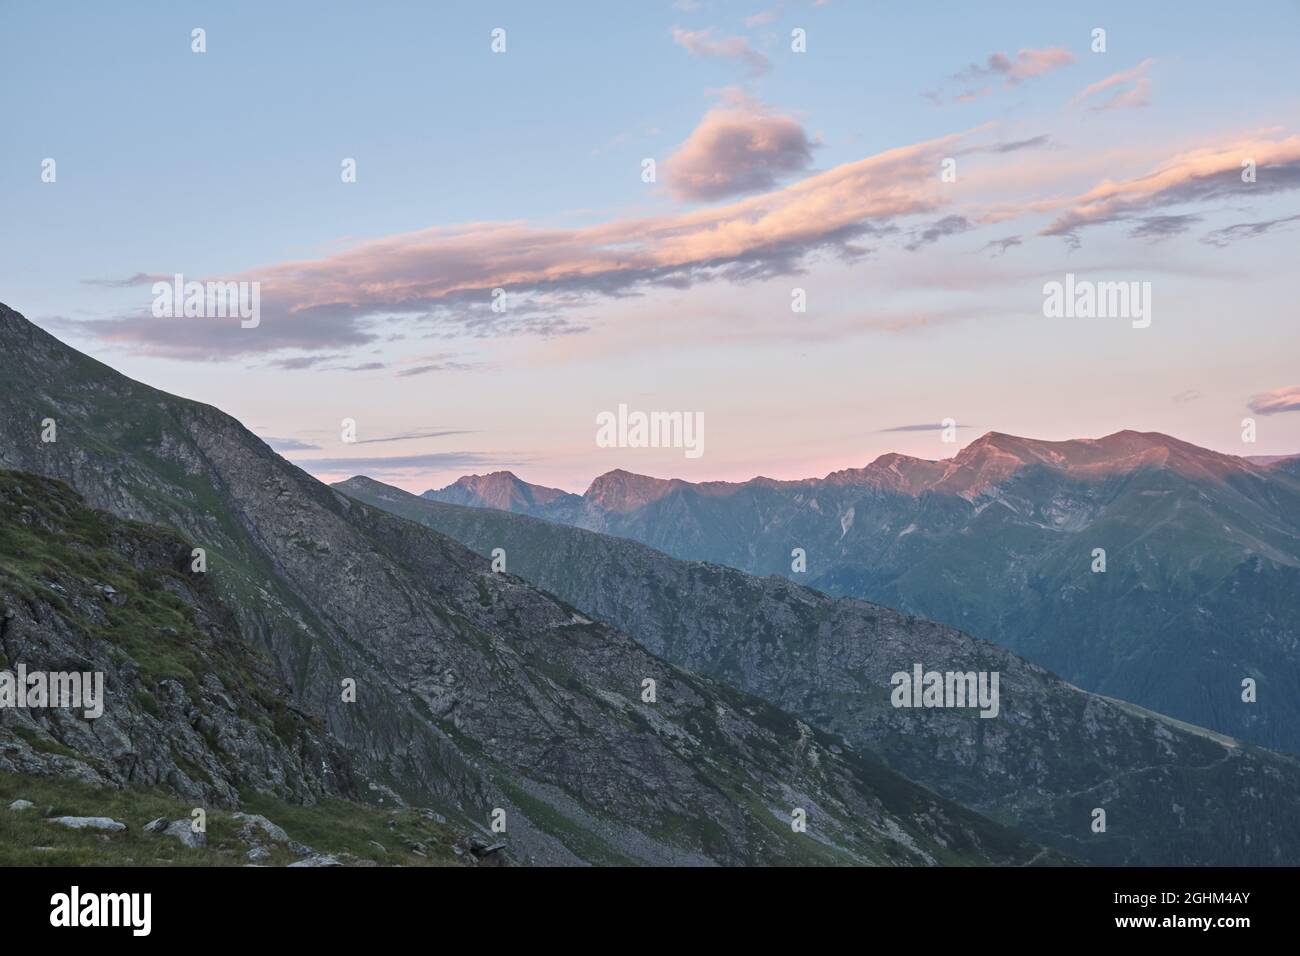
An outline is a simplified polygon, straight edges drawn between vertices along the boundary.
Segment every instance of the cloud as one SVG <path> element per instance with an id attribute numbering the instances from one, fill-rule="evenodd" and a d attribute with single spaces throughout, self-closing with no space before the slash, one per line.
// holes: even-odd
<path id="1" fill-rule="evenodd" d="M 300 459 L 293 461 L 295 465 L 316 476 L 365 475 L 378 479 L 408 475 L 412 472 L 433 469 L 476 469 L 488 466 L 496 468 L 515 467 L 531 463 L 532 459 L 511 460 L 470 452 L 448 452 L 404 456 Z"/>
<path id="2" fill-rule="evenodd" d="M 126 288 L 153 284 L 158 281 L 171 282 L 173 277 L 159 274 L 148 274 L 139 272 L 129 277 L 120 279 L 101 279 L 97 278 L 81 280 L 82 284 L 103 288 Z"/>
<path id="3" fill-rule="evenodd" d="M 1185 404 L 1200 399 L 1202 396 L 1199 390 L 1193 388 L 1189 388 L 1178 393 L 1172 396 L 1172 401 L 1177 404 Z"/>
<path id="4" fill-rule="evenodd" d="M 1015 85 L 1026 79 L 1036 77 L 1076 62 L 1074 56 L 1061 46 L 1045 49 L 1024 48 L 1019 51 L 1014 59 L 1003 53 L 995 53 L 989 56 L 983 66 L 973 64 L 956 76 L 960 78 L 973 78 L 983 76 L 1004 76 L 1008 85 Z"/>
<path id="5" fill-rule="evenodd" d="M 1131 69 L 1113 74 L 1085 88 L 1071 100 L 1071 105 L 1081 105 L 1096 95 L 1112 89 L 1116 91 L 1107 99 L 1089 108 L 1098 111 L 1121 108 L 1135 108 L 1149 105 L 1150 81 L 1145 73 L 1154 61 L 1147 59 Z"/>
<path id="6" fill-rule="evenodd" d="M 401 370 L 397 373 L 397 377 L 410 377 L 444 371 L 470 371 L 478 366 L 473 363 L 465 363 L 448 361 L 414 366 Z"/>
<path id="7" fill-rule="evenodd" d="M 653 289 L 681 289 L 716 281 L 739 283 L 799 274 L 815 256 L 836 256 L 848 262 L 864 254 L 863 238 L 901 233 L 921 245 L 963 229 L 1026 216 L 1056 214 L 1039 235 L 1061 236 L 1076 244 L 1086 227 L 1156 215 L 1165 207 L 1197 201 L 1257 199 L 1300 187 L 1300 134 L 1283 139 L 1219 139 L 1218 145 L 1177 154 L 1148 173 L 1120 181 L 1106 180 L 1081 195 L 1004 202 L 978 199 L 978 171 L 960 214 L 944 215 L 944 206 L 954 201 L 935 173 L 943 157 L 979 151 L 979 129 L 894 149 L 807 176 L 797 182 L 719 205 L 563 227 L 520 221 L 471 223 L 434 227 L 358 242 L 323 257 L 270 264 L 227 279 L 261 282 L 262 318 L 257 329 L 241 329 L 237 320 L 153 318 L 145 301 L 135 313 L 75 323 L 77 332 L 144 354 L 207 362 L 290 350 L 335 353 L 404 335 L 431 338 L 576 335 L 589 326 L 581 313 L 614 298 L 640 296 Z M 1257 182 L 1241 182 L 1241 164 L 1246 157 L 1257 163 Z M 506 308 L 494 309 L 493 289 L 506 290 Z M 1034 182 L 1036 169 L 1026 167 L 1015 175 Z M 941 217 L 923 229 L 912 224 L 921 217 Z M 279 360 L 302 365 L 312 356 Z"/>
<path id="8" fill-rule="evenodd" d="M 287 371 L 296 371 L 310 369 L 316 369 L 322 371 L 347 371 L 356 372 L 380 370 L 387 367 L 385 363 L 376 361 L 356 364 L 348 364 L 326 365 L 324 363 L 341 359 L 341 355 L 312 355 L 308 356 L 297 356 L 275 359 L 268 363 L 272 367 Z"/>
<path id="9" fill-rule="evenodd" d="M 778 180 L 803 171 L 811 165 L 814 145 L 798 121 L 735 91 L 728 91 L 728 103 L 707 113 L 698 126 L 665 164 L 665 182 L 676 198 L 689 201 L 712 200 L 773 188 Z"/>
<path id="10" fill-rule="evenodd" d="M 284 262 L 252 270 L 237 278 L 261 282 L 262 318 L 258 328 L 242 329 L 236 320 L 153 318 L 144 304 L 138 313 L 82 324 L 81 331 L 146 354 L 193 360 L 212 360 L 292 349 L 333 352 L 375 342 L 394 318 L 415 324 L 431 337 L 571 334 L 586 327 L 568 315 L 603 297 L 636 295 L 651 287 L 686 288 L 697 282 L 724 280 L 741 282 L 798 272 L 805 257 L 821 250 L 851 254 L 856 239 L 890 230 L 895 219 L 933 212 L 944 201 L 934 169 L 966 134 L 957 134 L 877 154 L 729 204 L 674 214 L 616 220 L 579 227 L 546 227 L 520 221 L 475 223 L 425 229 L 362 242 L 322 258 Z M 506 308 L 494 312 L 492 289 L 506 289 Z M 302 368 L 305 358 L 280 360 Z"/>
<path id="11" fill-rule="evenodd" d="M 714 39 L 711 30 L 690 31 L 674 26 L 672 32 L 673 41 L 685 49 L 695 57 L 735 60 L 743 63 L 754 77 L 770 71 L 771 63 L 766 56 L 753 48 L 747 38 L 736 36 Z"/>
<path id="12" fill-rule="evenodd" d="M 264 436 L 260 436 L 261 440 L 274 450 L 281 453 L 288 452 L 320 450 L 320 446 L 291 438 L 283 438 Z"/>
<path id="13" fill-rule="evenodd" d="M 1223 248 L 1232 242 L 1240 239 L 1251 238 L 1266 234 L 1278 226 L 1293 222 L 1300 221 L 1300 214 L 1281 218 L 1250 223 L 1241 223 L 1208 232 L 1201 240 L 1204 243 Z"/>
<path id="14" fill-rule="evenodd" d="M 1040 76 L 1074 63 L 1076 58 L 1062 46 L 1042 49 L 1023 48 L 1013 57 L 1001 52 L 991 53 L 983 64 L 972 64 L 952 76 L 951 80 L 967 85 L 965 90 L 952 96 L 953 102 L 964 103 L 973 101 L 993 93 L 997 87 L 996 80 L 1001 79 L 1001 89 L 1006 90 L 1016 87 L 1025 80 Z M 941 91 L 923 91 L 922 96 L 937 106 L 944 104 Z M 994 84 L 980 83 L 985 80 L 993 80 Z"/>
<path id="15" fill-rule="evenodd" d="M 914 432 L 920 432 L 937 431 L 942 430 L 945 426 L 941 423 L 921 423 L 917 424 L 902 425 L 881 429 L 877 433 Z M 969 425 L 956 425 L 955 428 L 960 429 L 968 429 L 974 427 Z"/>
<path id="16" fill-rule="evenodd" d="M 1159 215 L 1141 218 L 1128 234 L 1129 238 L 1156 241 L 1167 239 L 1185 233 L 1193 225 L 1202 221 L 1202 217 L 1198 215 L 1185 214 L 1181 215 Z"/>
<path id="17" fill-rule="evenodd" d="M 447 436 L 452 435 L 471 434 L 471 431 L 461 430 L 430 430 L 417 432 L 407 432 L 390 436 L 357 440 L 354 444 L 386 443 Z"/>
<path id="18" fill-rule="evenodd" d="M 1106 180 L 1091 190 L 1068 201 L 1065 210 L 1039 234 L 1077 238 L 1077 232 L 1083 228 L 1126 220 L 1152 210 L 1191 202 L 1224 199 L 1240 200 L 1300 188 L 1300 134 L 1279 140 L 1242 140 L 1224 145 L 1197 149 L 1176 155 L 1155 171 L 1139 177 L 1120 181 Z M 1242 162 L 1252 158 L 1256 164 L 1257 182 L 1242 183 Z"/>
<path id="19" fill-rule="evenodd" d="M 914 251 L 923 246 L 936 242 L 940 239 L 967 231 L 973 227 L 969 220 L 962 216 L 954 215 L 945 217 L 914 233 L 911 240 L 903 246 L 909 251 Z"/>
<path id="20" fill-rule="evenodd" d="M 1019 246 L 1023 244 L 1021 237 L 1013 235 L 1001 239 L 991 240 L 983 247 L 986 250 L 991 250 L 990 258 L 995 258 L 1004 254 L 1011 248 L 1015 246 Z"/>
<path id="21" fill-rule="evenodd" d="M 1051 139 L 1046 134 L 1026 139 L 998 144 L 987 147 L 987 151 L 994 153 L 1005 153 L 1027 149 L 1036 148 L 1049 145 Z"/>
<path id="22" fill-rule="evenodd" d="M 1249 401 L 1248 406 L 1252 412 L 1262 415 L 1270 415 L 1285 412 L 1300 411 L 1300 386 L 1292 386 L 1279 388 L 1253 396 Z"/>

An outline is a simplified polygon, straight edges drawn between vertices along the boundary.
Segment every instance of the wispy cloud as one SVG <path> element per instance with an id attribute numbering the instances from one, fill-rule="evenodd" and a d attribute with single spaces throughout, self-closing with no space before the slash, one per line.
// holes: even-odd
<path id="1" fill-rule="evenodd" d="M 943 430 L 945 426 L 941 423 L 919 423 L 891 427 L 878 430 L 878 433 L 917 432 L 921 432 L 938 431 Z M 960 429 L 968 429 L 975 426 L 958 424 L 954 427 Z"/>
<path id="2" fill-rule="evenodd" d="M 81 280 L 82 284 L 102 288 L 126 288 L 152 284 L 159 281 L 170 282 L 173 277 L 159 274 L 148 274 L 139 272 L 126 278 L 114 279 L 94 278 Z"/>
<path id="3" fill-rule="evenodd" d="M 999 239 L 991 240 L 985 244 L 984 249 L 990 251 L 990 257 L 995 258 L 1005 254 L 1010 248 L 1022 245 L 1023 242 L 1020 236 L 1013 235 Z"/>
<path id="4" fill-rule="evenodd" d="M 1300 386 L 1280 387 L 1254 396 L 1249 400 L 1248 407 L 1252 412 L 1262 415 L 1269 415 L 1286 412 L 1300 411 Z"/>
<path id="5" fill-rule="evenodd" d="M 1016 141 L 995 144 L 987 147 L 987 152 L 998 153 L 1005 153 L 1048 146 L 1051 142 L 1050 137 L 1046 135 L 1040 135 L 1034 137 Z"/>
<path id="6" fill-rule="evenodd" d="M 753 48 L 748 39 L 738 36 L 715 38 L 710 30 L 693 31 L 674 26 L 672 32 L 673 41 L 697 57 L 738 61 L 744 64 L 754 77 L 770 71 L 771 64 L 767 56 Z"/>
<path id="7" fill-rule="evenodd" d="M 261 440 L 274 450 L 281 453 L 288 452 L 321 450 L 319 445 L 301 441 L 297 439 L 265 436 L 260 436 Z"/>
<path id="8" fill-rule="evenodd" d="M 448 436 L 453 435 L 471 434 L 473 431 L 461 430 L 437 429 L 439 430 L 412 431 L 390 436 L 357 440 L 355 444 L 387 443 Z"/>
<path id="9" fill-rule="evenodd" d="M 1040 234 L 1073 237 L 1083 228 L 1126 220 L 1157 209 L 1191 202 L 1224 199 L 1243 200 L 1300 188 L 1300 134 L 1278 140 L 1255 139 L 1241 140 L 1178 154 L 1149 174 L 1119 181 L 1107 180 L 1091 190 L 1068 201 L 1067 208 Z M 1257 165 L 1257 182 L 1243 183 L 1241 174 L 1244 158 L 1252 158 Z"/>
<path id="10" fill-rule="evenodd" d="M 1217 145 L 1183 152 L 1132 178 L 1106 181 L 1075 196 L 981 202 L 977 172 L 958 212 L 943 212 L 956 199 L 935 174 L 943 157 L 989 150 L 984 128 L 895 149 L 809 175 L 797 182 L 716 206 L 572 227 L 543 226 L 527 222 L 480 222 L 424 229 L 361 242 L 327 256 L 268 265 L 237 277 L 262 283 L 262 323 L 257 329 L 241 329 L 236 321 L 155 319 L 143 304 L 138 313 L 79 323 L 77 331 L 147 354 L 202 361 L 295 350 L 323 354 L 276 358 L 286 368 L 322 368 L 340 352 L 391 338 L 397 321 L 402 334 L 442 339 L 576 335 L 588 327 L 582 312 L 610 298 L 637 296 L 655 288 L 682 289 L 714 280 L 741 283 L 800 273 L 815 254 L 829 253 L 849 262 L 864 255 L 863 238 L 899 233 L 917 247 L 971 228 L 1022 217 L 1055 214 L 1039 235 L 1061 236 L 1077 244 L 1082 229 L 1133 219 L 1155 220 L 1165 208 L 1193 202 L 1255 199 L 1300 187 L 1300 134 L 1284 138 L 1218 139 Z M 1136 223 L 1139 238 L 1178 224 L 1172 220 Z M 1257 163 L 1257 182 L 1241 182 L 1243 156 Z M 1229 235 L 1257 233 L 1273 226 L 1244 224 Z M 507 307 L 494 310 L 493 289 L 506 290 Z M 1004 252 L 1010 243 L 985 247 Z M 939 218 L 916 225 L 920 216 Z"/>
<path id="11" fill-rule="evenodd" d="M 531 463 L 532 459 L 508 460 L 472 452 L 447 452 L 403 456 L 296 459 L 293 464 L 316 476 L 363 475 L 378 479 L 409 476 L 414 472 L 436 469 L 474 469 L 486 467 L 516 467 Z"/>
<path id="12" fill-rule="evenodd" d="M 903 246 L 910 251 L 914 251 L 922 247 L 936 242 L 945 237 L 968 231 L 973 227 L 969 220 L 962 216 L 955 215 L 945 217 L 933 223 L 914 232 L 910 240 Z"/>
<path id="13" fill-rule="evenodd" d="M 1150 91 L 1150 80 L 1146 73 L 1154 61 L 1147 59 L 1131 69 L 1115 73 L 1086 87 L 1071 100 L 1071 105 L 1082 105 L 1099 94 L 1114 90 L 1111 96 L 1093 104 L 1089 108 L 1095 111 L 1115 109 L 1143 107 L 1149 105 Z"/>
<path id="14" fill-rule="evenodd" d="M 1270 232 L 1280 226 L 1295 222 L 1300 221 L 1300 214 L 1280 218 L 1255 222 L 1236 224 L 1209 232 L 1202 238 L 1201 242 L 1219 247 L 1224 247 L 1237 240 L 1257 237 Z"/>
<path id="15" fill-rule="evenodd" d="M 1153 241 L 1161 241 L 1185 233 L 1194 225 L 1202 221 L 1202 216 L 1191 214 L 1180 215 L 1159 215 L 1140 218 L 1128 234 L 1129 238 Z"/>
<path id="16" fill-rule="evenodd" d="M 311 369 L 322 371 L 337 371 L 360 372 L 380 370 L 386 368 L 386 364 L 378 361 L 359 363 L 345 363 L 330 365 L 325 363 L 332 362 L 339 362 L 344 356 L 336 355 L 319 355 L 297 356 L 275 359 L 267 363 L 272 367 L 287 371 L 297 371 Z"/>
<path id="17" fill-rule="evenodd" d="M 889 227 L 894 219 L 933 211 L 944 201 L 933 171 L 965 133 L 891 150 L 814 175 L 790 185 L 728 204 L 673 215 L 619 220 L 577 228 L 549 228 L 522 222 L 480 223 L 427 229 L 364 242 L 324 258 L 287 262 L 254 270 L 240 277 L 261 282 L 262 322 L 256 330 L 214 320 L 158 320 L 146 312 L 85 324 L 84 331 L 148 354 L 203 361 L 289 349 L 332 351 L 375 342 L 379 320 L 400 315 L 422 323 L 429 335 L 550 335 L 571 333 L 576 326 L 559 311 L 582 307 L 598 297 L 631 295 L 652 286 L 680 288 L 711 280 L 747 281 L 796 272 L 804 258 L 817 250 L 852 251 L 855 239 Z M 507 306 L 499 311 L 491 308 L 493 288 L 507 289 Z M 287 367 L 308 367 L 295 357 Z"/>
<path id="18" fill-rule="evenodd" d="M 969 102 L 989 95 L 999 88 L 1007 90 L 1015 87 L 1026 80 L 1044 75 L 1074 63 L 1076 58 L 1063 46 L 1041 49 L 1023 48 L 1014 56 L 1001 52 L 990 54 L 983 63 L 973 63 L 952 76 L 951 80 L 965 85 L 963 91 L 952 96 L 954 102 Z M 943 104 L 943 94 L 938 91 L 929 91 L 922 95 L 937 105 Z"/>

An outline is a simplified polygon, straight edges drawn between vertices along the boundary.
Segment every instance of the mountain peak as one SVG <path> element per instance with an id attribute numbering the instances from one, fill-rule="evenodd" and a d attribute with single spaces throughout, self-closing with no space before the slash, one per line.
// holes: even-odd
<path id="1" fill-rule="evenodd" d="M 663 479 L 640 475 L 616 468 L 595 478 L 583 496 L 584 500 L 594 504 L 606 511 L 625 512 L 634 510 L 661 498 L 687 483 L 679 479 Z"/>
<path id="2" fill-rule="evenodd" d="M 547 506 L 572 499 L 576 501 L 577 496 L 563 490 L 527 483 L 510 471 L 501 470 L 482 475 L 465 475 L 443 488 L 424 492 L 422 497 L 449 503 L 532 514 Z"/>

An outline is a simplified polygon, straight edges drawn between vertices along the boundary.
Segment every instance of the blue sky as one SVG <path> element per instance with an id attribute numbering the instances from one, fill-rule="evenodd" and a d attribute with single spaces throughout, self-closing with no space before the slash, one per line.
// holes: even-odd
<path id="1" fill-rule="evenodd" d="M 1299 234 L 1289 138 L 1300 134 L 1299 6 L 828 3 L 7 4 L 0 43 L 0 202 L 9 226 L 0 236 L 2 299 L 68 342 L 151 385 L 213 403 L 262 434 L 313 447 L 289 453 L 325 478 L 343 475 L 311 460 L 356 459 L 358 470 L 420 490 L 466 472 L 511 467 L 532 480 L 580 489 L 595 474 L 615 467 L 692 478 L 788 477 L 860 464 L 889 449 L 940 458 L 953 451 L 930 434 L 885 429 L 953 417 L 969 426 L 963 440 L 990 428 L 1047 438 L 1096 436 L 1125 427 L 1156 429 L 1240 455 L 1300 452 L 1300 409 L 1259 415 L 1259 442 L 1240 442 L 1240 420 L 1256 406 L 1288 408 L 1286 390 L 1300 386 L 1293 273 Z M 141 314 L 148 313 L 150 284 L 121 285 L 129 276 L 267 277 L 268 319 L 239 339 L 196 327 L 191 348 Z M 783 193 L 894 150 L 930 160 L 955 152 L 960 171 L 956 190 L 914 186 L 903 172 L 874 173 L 851 198 L 865 202 L 856 240 L 807 237 L 818 209 Z M 1155 321 L 1150 329 L 1052 323 L 1038 311 L 1044 280 L 1071 272 L 1154 283 Z M 593 414 L 620 404 L 701 411 L 709 422 L 708 452 L 698 460 L 653 450 L 596 449 Z M 694 217 L 772 200 L 798 221 L 792 259 L 749 244 L 732 264 L 762 266 L 706 276 L 718 227 L 697 228 Z M 444 279 L 472 257 L 541 250 L 517 286 L 526 299 L 541 276 L 564 276 L 534 301 L 537 321 L 497 325 L 485 321 L 474 292 L 516 272 Z M 1148 196 L 1145 177 L 1170 168 L 1203 172 L 1238 146 L 1272 150 L 1270 188 L 1227 195 L 1183 185 Z M 592 249 L 607 256 L 641 239 L 644 221 L 665 227 L 644 255 L 677 271 L 663 281 L 589 280 Z M 1076 233 L 1045 234 L 1103 182 L 1130 183 L 1125 201 Z M 779 154 L 723 152 L 706 134 L 725 120 L 730 128 L 785 135 Z M 671 177 L 673 157 L 722 178 L 721 195 L 692 193 Z M 339 419 L 352 417 L 364 436 L 422 435 L 363 446 L 339 444 Z M 456 247 L 393 238 L 442 227 L 456 229 Z M 878 203 L 860 190 L 908 190 L 917 203 Z M 1157 241 L 1136 231 L 1151 219 L 1177 230 Z M 954 216 L 965 224 L 926 242 L 925 229 Z M 791 316 L 791 287 L 806 287 L 807 315 Z M 728 181 L 749 160 L 764 186 Z M 207 30 L 207 53 L 190 52 L 190 29 Z M 358 161 L 358 182 L 340 182 L 340 160 Z M 414 282 L 420 295 L 398 303 L 387 290 Z M 808 33 L 807 53 L 790 52 L 790 30 Z M 508 31 L 505 54 L 492 54 L 489 31 Z M 1107 30 L 1106 52 L 1089 51 L 1091 30 Z M 643 158 L 655 158 L 661 179 L 640 180 Z M 41 181 L 41 160 L 57 160 L 57 183 Z M 689 232 L 687 263 L 669 246 Z M 1131 76 L 1077 100 L 1092 85 Z"/>

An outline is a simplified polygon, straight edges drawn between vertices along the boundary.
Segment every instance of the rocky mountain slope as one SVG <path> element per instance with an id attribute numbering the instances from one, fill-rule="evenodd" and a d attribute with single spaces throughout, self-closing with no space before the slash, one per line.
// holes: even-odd
<path id="1" fill-rule="evenodd" d="M 945 800 L 766 703 L 669 665 L 623 634 L 509 575 L 494 573 L 484 559 L 444 536 L 333 491 L 283 460 L 237 422 L 215 409 L 149 389 L 70 349 L 6 308 L 0 308 L 0 342 L 7 364 L 0 386 L 0 464 L 64 479 L 97 508 L 174 527 L 206 551 L 208 570 L 247 638 L 265 650 L 304 708 L 320 713 L 377 793 L 387 788 L 415 802 L 452 805 L 473 821 L 505 820 L 508 849 L 520 861 L 555 863 L 989 863 L 1052 859 L 1019 835 Z M 807 813 L 806 833 L 791 827 L 795 809 Z M 654 702 L 642 699 L 647 678 L 657 682 Z M 55 441 L 42 441 L 51 421 L 58 428 Z"/>
<path id="2" fill-rule="evenodd" d="M 324 730 L 321 719 L 301 709 L 267 661 L 240 639 L 236 622 L 205 575 L 192 572 L 191 546 L 172 532 L 93 511 L 62 483 L 22 472 L 0 471 L 0 681 L 25 679 L 24 687 L 58 687 L 67 675 L 90 675 L 91 694 L 77 700 L 24 700 L 61 706 L 23 706 L 7 697 L 0 713 L 0 865 L 364 865 L 495 864 L 504 859 L 473 827 L 449 821 L 428 808 L 370 806 L 343 747 Z M 195 808 L 205 813 L 201 830 L 193 829 Z"/>
<path id="3" fill-rule="evenodd" d="M 612 472 L 595 480 L 580 504 L 531 511 L 541 517 L 643 542 L 675 557 L 724 564 L 756 574 L 778 574 L 836 595 L 859 597 L 947 623 L 1020 653 L 1082 686 L 1269 747 L 1300 752 L 1300 697 L 1291 692 L 1300 680 L 1300 473 L 1294 458 L 1263 462 L 1209 451 L 1164 435 L 1126 431 L 1096 439 L 1048 443 L 990 432 L 943 462 L 887 454 L 864 468 L 836 472 L 820 480 L 693 484 Z M 806 572 L 792 571 L 791 551 L 806 552 Z M 1254 704 L 1241 700 L 1245 678 L 1258 687 Z M 1101 549 L 1106 570 L 1094 570 Z"/>
<path id="4" fill-rule="evenodd" d="M 270 666 L 239 639 L 237 628 L 205 576 L 189 572 L 191 547 L 171 532 L 91 511 L 62 483 L 19 472 L 0 471 L 0 669 L 13 675 L 20 664 L 28 674 L 101 673 L 100 717 L 87 719 L 83 708 L 5 707 L 0 712 L 0 771 L 76 778 L 99 786 L 161 786 L 204 806 L 238 807 L 240 790 L 249 789 L 300 802 L 357 795 L 349 760 L 319 722 L 296 706 Z"/>
<path id="5" fill-rule="evenodd" d="M 359 499 L 437 528 L 486 554 L 501 547 L 511 569 L 600 619 L 609 620 L 672 662 L 751 691 L 864 749 L 878 753 L 904 774 L 1082 859 L 1109 864 L 1294 864 L 1300 860 L 1300 836 L 1292 825 L 1300 803 L 1300 762 L 1108 698 L 1086 693 L 1007 651 L 950 628 L 855 599 L 835 598 L 776 577 L 756 578 L 726 567 L 676 560 L 636 542 L 522 516 L 431 502 L 363 477 L 335 486 Z M 937 671 L 997 670 L 1002 704 L 997 718 L 979 718 L 970 710 L 893 708 L 889 699 L 891 674 L 911 671 L 915 662 Z M 1106 833 L 1091 832 L 1092 811 L 1100 806 L 1109 815 Z"/>

